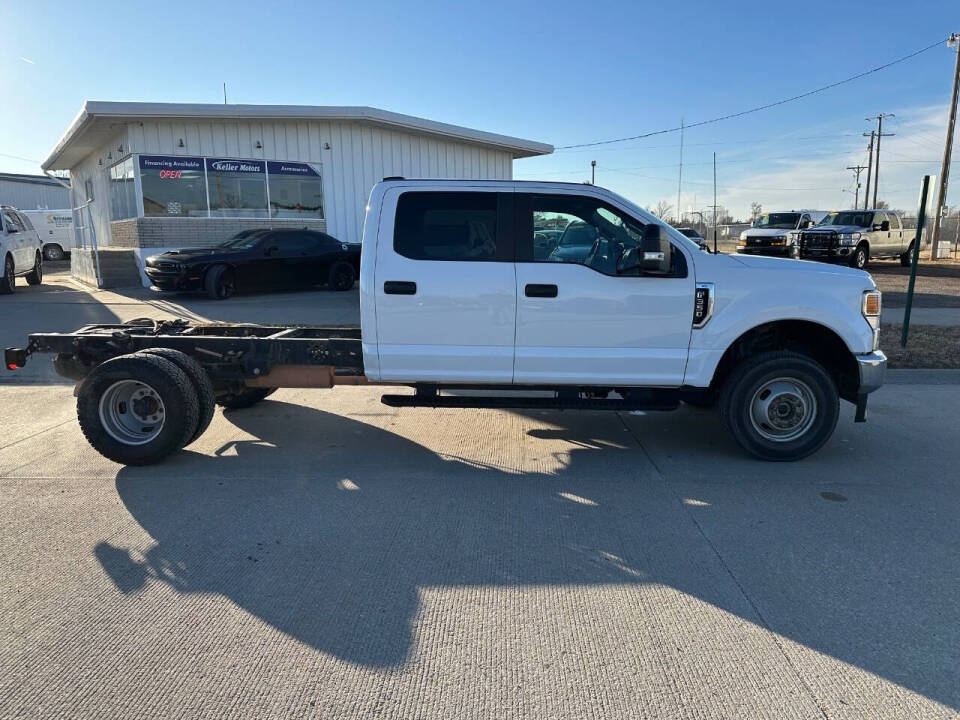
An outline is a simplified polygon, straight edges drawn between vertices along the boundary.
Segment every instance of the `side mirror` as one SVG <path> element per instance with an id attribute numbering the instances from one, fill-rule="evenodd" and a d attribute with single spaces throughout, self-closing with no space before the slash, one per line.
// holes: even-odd
<path id="1" fill-rule="evenodd" d="M 805 229 L 809 228 L 812 224 L 813 223 L 809 220 L 805 220 L 800 223 L 800 229 Z"/>
<path id="2" fill-rule="evenodd" d="M 890 227 L 890 222 L 886 220 L 881 223 L 880 230 L 883 231 L 889 231 Z"/>

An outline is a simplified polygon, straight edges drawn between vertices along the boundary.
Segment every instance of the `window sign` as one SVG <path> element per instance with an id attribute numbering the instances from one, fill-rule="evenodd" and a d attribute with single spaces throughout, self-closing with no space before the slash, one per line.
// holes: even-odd
<path id="1" fill-rule="evenodd" d="M 139 161 L 144 211 L 144 216 L 179 217 L 208 217 L 206 188 L 204 174 L 203 159 L 198 157 L 177 157 L 140 155 Z"/>
<path id="2" fill-rule="evenodd" d="M 206 158 L 207 179 L 210 203 L 210 216 L 215 217 L 268 217 L 267 206 L 265 162 L 257 160 L 247 160 Z"/>
<path id="3" fill-rule="evenodd" d="M 323 201 L 321 176 L 311 165 L 304 163 L 268 161 L 267 168 L 269 181 L 270 217 L 283 218 L 296 218 L 300 217 L 323 218 Z"/>

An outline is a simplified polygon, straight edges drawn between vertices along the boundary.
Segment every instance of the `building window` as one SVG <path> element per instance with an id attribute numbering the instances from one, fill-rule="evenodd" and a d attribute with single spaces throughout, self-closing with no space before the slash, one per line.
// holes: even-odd
<path id="1" fill-rule="evenodd" d="M 120 220 L 137 216 L 134 176 L 133 158 L 131 157 L 109 168 L 109 181 L 111 212 L 111 220 Z"/>
<path id="2" fill-rule="evenodd" d="M 206 165 L 211 217 L 228 217 L 255 218 L 268 217 L 267 204 L 265 165 L 264 161 L 207 158 Z"/>
<path id="3" fill-rule="evenodd" d="M 267 164 L 270 205 L 270 217 L 283 218 L 323 218 L 323 201 L 321 175 L 310 165 L 305 163 L 270 161 Z"/>
<path id="4" fill-rule="evenodd" d="M 141 155 L 139 159 L 144 215 L 150 217 L 208 217 L 206 188 L 202 157 L 170 157 Z"/>

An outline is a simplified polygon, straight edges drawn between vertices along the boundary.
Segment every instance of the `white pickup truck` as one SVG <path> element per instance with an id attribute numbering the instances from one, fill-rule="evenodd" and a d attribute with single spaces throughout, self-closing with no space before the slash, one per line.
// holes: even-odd
<path id="1" fill-rule="evenodd" d="M 710 253 L 626 199 L 596 186 L 533 182 L 388 179 L 372 188 L 364 224 L 360 282 L 361 327 L 194 325 L 181 321 L 89 326 L 71 334 L 32 334 L 27 348 L 7 350 L 7 368 L 18 369 L 33 352 L 53 352 L 59 373 L 77 380 L 78 416 L 87 438 L 105 456 L 129 464 L 156 462 L 195 438 L 207 428 L 215 403 L 233 407 L 249 406 L 279 387 L 331 387 L 342 383 L 412 386 L 413 394 L 385 394 L 382 401 L 394 407 L 521 408 L 672 410 L 682 401 L 700 405 L 719 404 L 720 419 L 744 449 L 763 460 L 794 460 L 813 453 L 829 440 L 836 426 L 841 398 L 856 404 L 856 420 L 864 420 L 867 395 L 882 385 L 887 360 L 878 347 L 880 293 L 865 271 L 798 261 Z M 537 226 L 563 229 L 557 248 L 533 242 Z"/>

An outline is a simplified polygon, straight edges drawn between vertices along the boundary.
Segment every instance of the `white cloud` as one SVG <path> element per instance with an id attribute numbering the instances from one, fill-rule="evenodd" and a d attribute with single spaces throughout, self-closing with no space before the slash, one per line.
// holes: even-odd
<path id="1" fill-rule="evenodd" d="M 19 59 L 26 63 L 30 64 L 31 65 L 36 65 L 35 61 L 26 57 L 20 56 Z"/>

